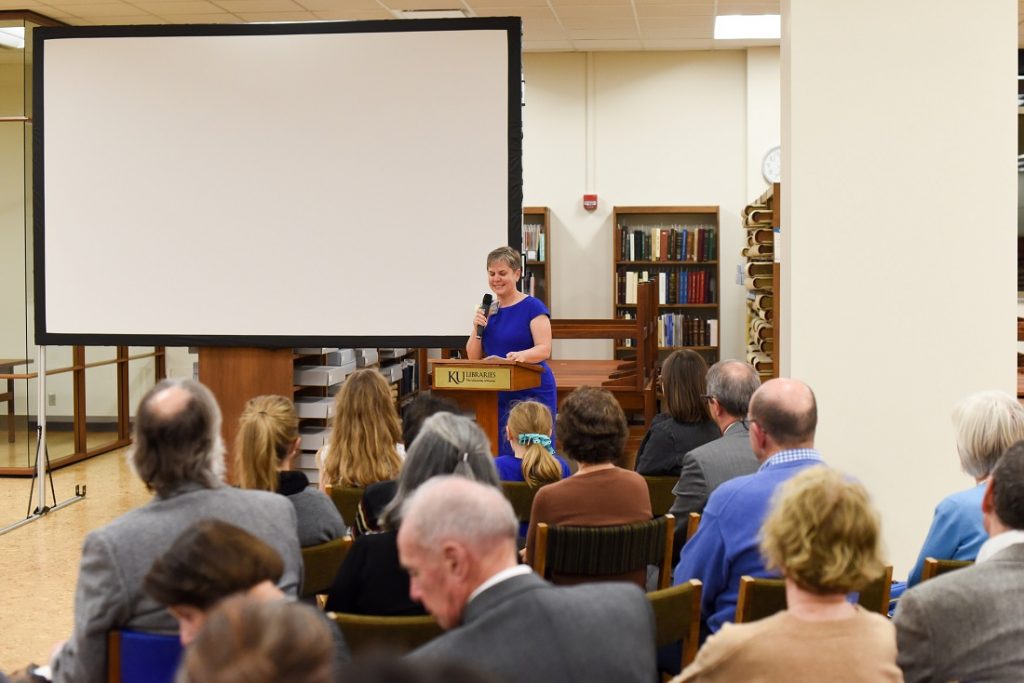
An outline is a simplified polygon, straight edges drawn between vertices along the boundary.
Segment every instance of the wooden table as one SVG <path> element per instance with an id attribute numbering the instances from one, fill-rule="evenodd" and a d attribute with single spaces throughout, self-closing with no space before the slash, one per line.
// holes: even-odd
<path id="1" fill-rule="evenodd" d="M 6 401 L 8 405 L 7 412 L 7 424 L 8 442 L 12 444 L 15 440 L 15 404 L 14 383 L 13 379 L 8 378 L 6 381 L 6 391 L 0 394 L 0 402 Z M 34 360 L 28 359 L 8 359 L 0 358 L 0 375 L 5 374 L 13 374 L 13 370 L 15 366 L 32 364 Z"/>

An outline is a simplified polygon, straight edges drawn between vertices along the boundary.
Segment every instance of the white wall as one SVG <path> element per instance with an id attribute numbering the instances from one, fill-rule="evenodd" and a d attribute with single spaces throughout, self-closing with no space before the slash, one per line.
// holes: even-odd
<path id="1" fill-rule="evenodd" d="M 750 195 L 749 166 L 753 158 L 758 178 L 764 138 L 778 140 L 778 49 L 764 48 L 749 59 L 744 51 L 563 54 L 524 54 L 527 104 L 524 115 L 524 204 L 549 206 L 552 210 L 552 267 L 554 316 L 563 318 L 612 317 L 612 208 L 617 205 L 719 205 L 721 226 L 721 357 L 744 357 L 744 290 L 733 282 L 744 238 L 738 215 L 744 205 L 763 190 L 763 183 Z M 610 358 L 609 342 L 556 342 L 556 357 Z M 587 191 L 599 194 L 599 208 L 591 214 L 582 209 L 582 195 Z M 748 149 L 748 134 L 760 147 Z"/>
<path id="2" fill-rule="evenodd" d="M 955 402 L 983 388 L 1014 392 L 1015 240 L 1015 179 L 1016 114 L 1012 93 L 1016 64 L 1016 4 L 1011 0 L 938 0 L 921 12 L 920 4 L 870 0 L 854 3 L 783 0 L 783 319 L 782 374 L 806 380 L 818 394 L 820 447 L 826 459 L 866 483 L 880 508 L 897 576 L 905 575 L 923 540 L 936 501 L 973 483 L 959 471 L 949 417 Z"/>
<path id="3" fill-rule="evenodd" d="M 781 134 L 780 50 L 774 47 L 763 47 L 747 49 L 747 156 L 746 160 L 747 186 L 746 196 L 751 200 L 763 193 L 768 186 L 761 173 L 762 162 L 766 153 L 772 148 L 780 144 Z"/>

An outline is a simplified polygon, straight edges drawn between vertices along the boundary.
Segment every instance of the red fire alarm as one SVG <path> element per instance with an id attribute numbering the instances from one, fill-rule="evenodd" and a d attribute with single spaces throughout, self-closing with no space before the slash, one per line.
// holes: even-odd
<path id="1" fill-rule="evenodd" d="M 596 194 L 583 194 L 583 208 L 589 211 L 593 211 L 597 209 L 598 203 L 598 198 Z"/>

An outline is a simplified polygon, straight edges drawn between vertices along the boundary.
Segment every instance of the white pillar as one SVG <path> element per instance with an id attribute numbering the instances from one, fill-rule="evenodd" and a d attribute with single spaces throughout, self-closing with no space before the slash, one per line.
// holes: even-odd
<path id="1" fill-rule="evenodd" d="M 924 538 L 935 504 L 946 494 L 969 487 L 973 481 L 960 472 L 949 418 L 956 401 L 983 388 L 1015 392 L 1016 121 L 1017 5 L 1013 0 L 940 0 L 832 2 L 817 0 L 783 0 L 782 96 L 783 212 L 782 374 L 808 381 L 819 401 L 818 445 L 828 461 L 866 483 L 880 509 L 889 552 L 899 577 L 904 577 Z"/>

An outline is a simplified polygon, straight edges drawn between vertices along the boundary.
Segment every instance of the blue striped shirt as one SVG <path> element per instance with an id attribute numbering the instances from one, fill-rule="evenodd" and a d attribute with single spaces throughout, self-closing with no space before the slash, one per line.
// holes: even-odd
<path id="1" fill-rule="evenodd" d="M 779 451 L 762 463 L 758 470 L 760 472 L 780 464 L 806 460 L 812 460 L 820 462 L 824 465 L 824 460 L 818 451 L 812 448 L 798 448 Z"/>

